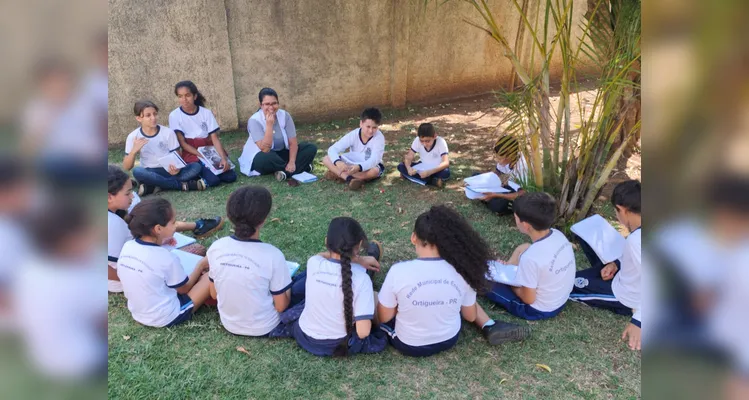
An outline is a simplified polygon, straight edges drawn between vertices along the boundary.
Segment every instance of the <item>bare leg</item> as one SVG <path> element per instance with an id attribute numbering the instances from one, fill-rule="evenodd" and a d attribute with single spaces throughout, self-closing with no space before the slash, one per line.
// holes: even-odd
<path id="1" fill-rule="evenodd" d="M 358 179 L 366 181 L 372 180 L 378 177 L 380 172 L 379 167 L 374 167 L 362 172 L 357 172 L 351 175 L 356 179 Z"/>
<path id="2" fill-rule="evenodd" d="M 193 303 L 193 314 L 201 306 L 203 305 L 206 300 L 210 297 L 210 289 L 208 275 L 207 273 L 204 273 L 199 280 L 195 284 L 188 293 L 188 295 L 191 299 Z"/>
<path id="3" fill-rule="evenodd" d="M 488 315 L 483 309 L 478 302 L 476 302 L 476 306 L 477 310 L 476 318 L 474 321 L 475 325 L 480 329 L 491 319 Z"/>
<path id="4" fill-rule="evenodd" d="M 377 315 L 378 297 L 378 293 L 377 291 L 373 291 L 374 301 L 375 307 L 375 311 L 373 319 L 374 323 L 379 325 L 381 323 L 380 322 Z"/>
<path id="5" fill-rule="evenodd" d="M 117 270 L 113 268 L 108 266 L 108 280 L 116 281 L 120 281 L 119 276 L 118 278 Z"/>
<path id="6" fill-rule="evenodd" d="M 176 221 L 175 223 L 175 227 L 177 232 L 191 231 L 195 229 L 196 227 L 196 223 L 192 222 Z"/>
<path id="7" fill-rule="evenodd" d="M 520 256 L 529 248 L 531 244 L 529 243 L 523 243 L 516 248 L 513 253 L 509 260 L 508 259 L 507 264 L 512 265 L 518 265 Z"/>
<path id="8" fill-rule="evenodd" d="M 323 159 L 323 164 L 327 167 L 329 171 L 333 172 L 336 176 L 340 177 L 342 172 L 343 172 L 339 167 L 333 164 L 333 163 L 327 155 Z"/>

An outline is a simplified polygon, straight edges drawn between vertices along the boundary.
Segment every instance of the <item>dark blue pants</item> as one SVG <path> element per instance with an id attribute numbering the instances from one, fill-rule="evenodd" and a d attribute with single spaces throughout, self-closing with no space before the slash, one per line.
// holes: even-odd
<path id="1" fill-rule="evenodd" d="M 414 357 L 427 357 L 449 349 L 455 346 L 459 337 L 459 333 L 454 336 L 454 337 L 444 341 L 432 344 L 419 346 L 411 346 L 400 341 L 395 332 L 396 319 L 394 317 L 393 319 L 380 325 L 380 329 L 388 334 L 388 339 L 391 345 L 404 355 Z"/>
<path id="2" fill-rule="evenodd" d="M 555 310 L 547 312 L 538 310 L 523 302 L 512 290 L 510 286 L 499 283 L 493 283 L 491 291 L 486 294 L 486 297 L 505 308 L 511 315 L 528 320 L 539 320 L 551 318 L 559 314 L 563 310 L 564 305 Z"/>
<path id="3" fill-rule="evenodd" d="M 204 179 L 208 187 L 214 187 L 219 185 L 222 183 L 231 183 L 236 181 L 237 175 L 234 169 L 231 169 L 216 176 L 208 167 L 203 166 L 200 176 Z"/>
<path id="4" fill-rule="evenodd" d="M 189 164 L 181 169 L 177 175 L 172 175 L 162 167 L 153 168 L 135 167 L 133 170 L 133 177 L 141 184 L 155 186 L 167 190 L 181 190 L 181 186 L 182 182 L 199 179 L 203 165 L 199 162 L 195 162 Z"/>
<path id="5" fill-rule="evenodd" d="M 621 315 L 632 315 L 632 310 L 619 302 L 614 295 L 611 286 L 613 279 L 606 281 L 601 278 L 601 271 L 604 265 L 593 249 L 584 241 L 576 235 L 574 236 L 590 263 L 591 267 L 585 270 L 577 271 L 574 286 L 569 299 L 584 303 L 594 307 L 607 309 Z M 615 260 L 616 265 L 620 269 L 621 265 L 619 260 Z"/>
<path id="6" fill-rule="evenodd" d="M 443 181 L 449 179 L 450 175 L 450 171 L 449 168 L 439 171 L 425 179 L 423 179 L 417 175 L 409 175 L 404 163 L 402 161 L 397 168 L 403 177 L 407 176 L 420 181 L 430 185 L 435 185 L 436 179 L 442 179 Z M 420 164 L 422 162 L 412 163 L 412 166 Z"/>
<path id="7" fill-rule="evenodd" d="M 378 353 L 384 350 L 387 345 L 387 335 L 382 331 L 373 327 L 369 335 L 363 339 L 358 337 L 355 330 L 348 339 L 344 338 L 338 339 L 325 339 L 321 340 L 312 338 L 306 335 L 298 325 L 298 321 L 294 321 L 291 326 L 292 328 L 292 334 L 299 346 L 314 355 L 319 356 L 332 356 L 337 347 L 339 346 L 342 340 L 348 340 L 348 354 L 351 355 L 360 353 L 365 354 Z"/>

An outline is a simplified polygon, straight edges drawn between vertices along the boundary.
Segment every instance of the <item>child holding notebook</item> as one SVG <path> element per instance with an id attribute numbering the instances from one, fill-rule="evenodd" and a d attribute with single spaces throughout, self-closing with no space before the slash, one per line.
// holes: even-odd
<path id="1" fill-rule="evenodd" d="M 520 245 L 507 263 L 518 266 L 515 281 L 517 287 L 495 282 L 487 297 L 505 308 L 515 316 L 529 320 L 537 320 L 551 318 L 560 313 L 564 307 L 574 284 L 576 267 L 572 245 L 562 233 L 552 227 L 556 217 L 556 202 L 549 194 L 541 192 L 534 192 L 521 195 L 515 200 L 513 208 L 516 224 L 519 230 L 530 238 L 533 243 Z"/>
<path id="2" fill-rule="evenodd" d="M 589 244 L 579 241 L 592 267 L 577 273 L 570 299 L 582 302 L 594 307 L 600 307 L 622 315 L 634 315 L 622 334 L 623 339 L 628 340 L 629 347 L 633 350 L 640 350 L 641 326 L 641 282 L 641 183 L 635 179 L 617 184 L 611 197 L 611 203 L 615 207 L 617 220 L 629 230 L 621 258 L 604 265 Z"/>
<path id="3" fill-rule="evenodd" d="M 168 238 L 172 238 L 176 230 L 175 211 L 169 202 L 162 198 L 153 198 L 142 201 L 124 218 L 134 239 L 124 244 L 117 262 L 117 274 L 122 284 L 128 303 L 128 307 L 134 320 L 144 325 L 154 327 L 171 327 L 191 319 L 192 315 L 209 297 L 209 277 L 202 274 L 209 268 L 205 257 L 188 276 L 176 255 L 161 246 Z"/>
<path id="4" fill-rule="evenodd" d="M 433 125 L 429 123 L 422 123 L 417 130 L 417 136 L 405 156 L 403 162 L 398 165 L 398 170 L 403 178 L 422 185 L 427 184 L 442 187 L 445 181 L 450 177 L 448 148 L 446 141 L 441 136 L 437 136 Z M 419 155 L 419 161 L 414 162 L 414 156 Z"/>
<path id="5" fill-rule="evenodd" d="M 385 137 L 378 128 L 381 122 L 382 114 L 377 108 L 367 108 L 362 113 L 360 119 L 360 128 L 351 131 L 329 148 L 327 155 L 323 160 L 324 165 L 329 169 L 325 175 L 327 179 L 346 183 L 354 191 L 362 188 L 365 182 L 373 180 L 382 176 L 384 172 L 384 167 L 382 159 L 385 148 Z M 341 152 L 351 151 L 342 157 Z"/>
<path id="6" fill-rule="evenodd" d="M 272 200 L 270 192 L 262 186 L 245 186 L 233 191 L 227 202 L 227 216 L 234 225 L 235 231 L 234 235 L 222 238 L 213 243 L 209 249 L 207 256 L 210 267 L 209 275 L 211 296 L 218 301 L 218 309 L 222 325 L 228 331 L 236 335 L 257 336 L 284 336 L 273 332 L 283 330 L 286 325 L 281 323 L 279 314 L 304 299 L 306 273 L 298 274 L 292 279 L 283 253 L 276 247 L 259 239 L 261 230 L 271 210 Z"/>
<path id="7" fill-rule="evenodd" d="M 526 183 L 528 178 L 528 168 L 517 139 L 512 136 L 508 135 L 502 137 L 498 140 L 493 148 L 496 164 L 494 172 L 500 178 L 502 186 L 507 192 L 501 193 L 485 193 L 481 199 L 491 211 L 500 215 L 506 215 L 512 213 L 512 203 L 516 198 L 524 193 L 522 185 Z M 510 182 L 516 183 L 514 187 Z"/>

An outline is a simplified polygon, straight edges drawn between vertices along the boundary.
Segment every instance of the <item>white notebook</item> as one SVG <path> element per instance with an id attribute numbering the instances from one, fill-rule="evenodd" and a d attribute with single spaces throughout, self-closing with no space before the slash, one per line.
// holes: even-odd
<path id="1" fill-rule="evenodd" d="M 414 165 L 412 165 L 412 168 L 418 172 L 425 171 L 435 168 L 440 164 L 438 164 L 421 162 L 421 163 Z"/>
<path id="2" fill-rule="evenodd" d="M 574 233 L 587 243 L 595 252 L 604 264 L 614 261 L 622 257 L 625 244 L 625 238 L 600 215 L 596 214 L 573 225 L 570 229 Z"/>
<path id="3" fill-rule="evenodd" d="M 491 261 L 487 264 L 489 265 L 489 270 L 487 274 L 487 279 L 491 281 L 505 284 L 518 287 L 520 285 L 516 283 L 516 279 L 518 268 L 516 265 L 504 264 L 497 261 Z"/>
<path id="4" fill-rule="evenodd" d="M 298 174 L 292 175 L 292 178 L 302 183 L 308 183 L 313 182 L 318 180 L 317 176 L 307 172 L 303 172 Z"/>
<path id="5" fill-rule="evenodd" d="M 198 255 L 197 255 L 176 249 L 171 252 L 176 255 L 177 255 L 184 270 L 187 275 L 190 275 L 194 270 L 203 257 Z M 295 262 L 287 261 L 287 265 L 289 269 L 290 275 L 291 277 L 297 272 L 300 267 L 300 264 Z"/>
<path id="6" fill-rule="evenodd" d="M 186 163 L 176 151 L 173 151 L 158 159 L 159 164 L 167 171 L 169 171 L 169 166 L 172 165 L 177 169 L 181 169 L 186 166 Z"/>
<path id="7" fill-rule="evenodd" d="M 485 196 L 485 194 L 480 192 L 477 192 L 473 190 L 469 187 L 465 187 L 464 190 L 467 198 L 470 199 L 479 199 Z"/>
<path id="8" fill-rule="evenodd" d="M 180 233 L 176 233 L 172 236 L 176 241 L 176 246 L 170 246 L 166 245 L 161 246 L 171 251 L 172 250 L 178 249 L 196 242 L 197 240 L 194 238 Z"/>

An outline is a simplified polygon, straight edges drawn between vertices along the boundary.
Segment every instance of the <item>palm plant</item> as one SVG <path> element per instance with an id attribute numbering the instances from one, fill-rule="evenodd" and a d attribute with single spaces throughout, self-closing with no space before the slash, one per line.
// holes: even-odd
<path id="1" fill-rule="evenodd" d="M 483 26 L 467 20 L 470 25 L 483 30 L 495 40 L 511 63 L 520 81 L 519 87 L 498 93 L 501 104 L 509 110 L 499 128 L 506 134 L 512 134 L 522 142 L 531 173 L 529 186 L 558 195 L 559 213 L 562 225 L 585 218 L 599 192 L 624 152 L 639 133 L 640 127 L 639 107 L 640 45 L 640 0 L 589 0 L 581 37 L 573 38 L 573 0 L 546 0 L 542 12 L 528 12 L 526 4 L 511 0 L 519 13 L 523 28 L 529 33 L 533 49 L 529 63 L 523 63 L 494 16 L 486 0 L 461 0 L 472 6 L 484 20 Z M 581 102 L 578 67 L 590 69 L 591 65 L 597 73 L 597 90 L 592 106 L 586 109 Z M 550 71 L 555 54 L 561 55 L 559 102 L 555 110 L 551 108 Z M 571 102 L 574 94 L 582 125 L 576 133 L 571 130 Z"/>

